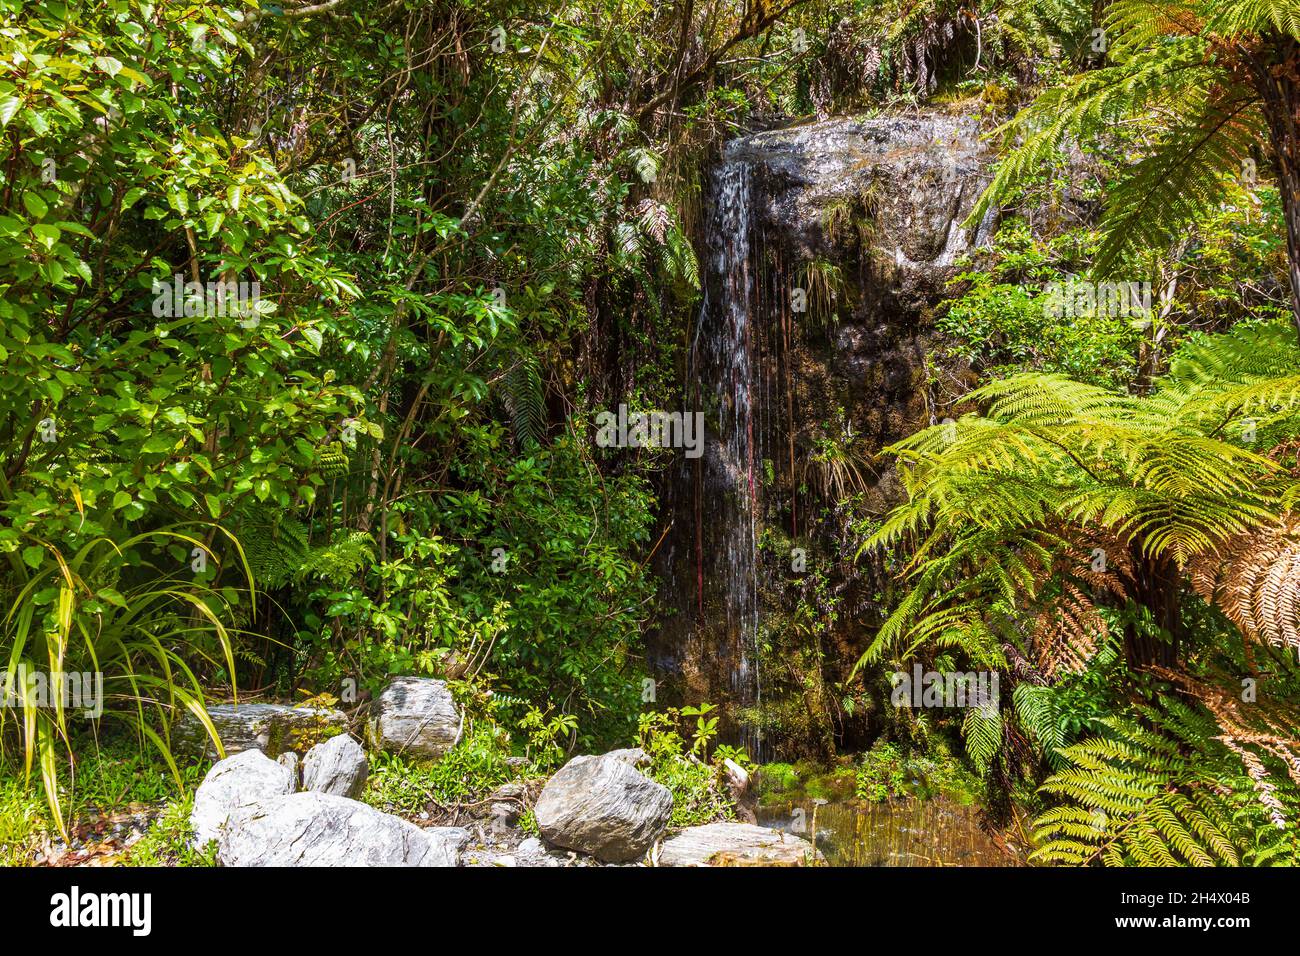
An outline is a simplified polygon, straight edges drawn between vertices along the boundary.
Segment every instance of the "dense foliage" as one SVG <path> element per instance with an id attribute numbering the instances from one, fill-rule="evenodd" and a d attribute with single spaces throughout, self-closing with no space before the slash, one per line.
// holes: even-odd
<path id="1" fill-rule="evenodd" d="M 570 3 L 505 0 L 201 0 L 0 0 L 0 671 L 19 699 L 0 711 L 0 845 L 43 813 L 59 828 L 94 798 L 172 801 L 138 859 L 204 862 L 183 847 L 184 793 L 196 772 L 170 745 L 175 720 L 236 696 L 328 700 L 357 713 L 393 673 L 446 678 L 468 716 L 460 745 L 439 764 L 380 758 L 366 799 L 402 813 L 467 799 L 517 776 L 548 774 L 572 754 L 640 742 L 653 776 L 674 790 L 677 826 L 734 816 L 721 768 L 748 755 L 716 740 L 720 716 L 699 700 L 657 707 L 643 645 L 660 612 L 653 566 L 675 457 L 661 448 L 600 449 L 590 427 L 598 409 L 678 407 L 700 302 L 703 173 L 734 131 L 850 110 L 949 109 L 980 116 L 1003 153 L 970 222 L 997 226 L 961 263 L 935 316 L 935 360 L 972 371 L 950 417 L 891 446 L 902 487 L 888 514 L 858 515 L 867 476 L 883 469 L 850 436 L 811 450 L 815 489 L 894 575 L 860 616 L 834 607 L 829 576 L 812 573 L 789 624 L 788 682 L 804 696 L 767 704 L 816 729 L 827 710 L 867 715 L 878 739 L 852 772 L 864 800 L 943 792 L 978 775 L 996 822 L 1016 803 L 1036 813 L 1036 856 L 1050 863 L 1294 863 L 1300 777 L 1294 697 L 1300 641 L 1300 375 L 1300 5 L 1291 0 L 992 0 Z M 1002 675 L 1002 703 L 954 718 L 885 716 L 888 674 L 916 663 Z M 156 754 L 119 795 L 86 792 L 103 735 Z M 103 673 L 104 715 L 39 701 L 27 674 Z M 1094 296 L 1063 318 L 1054 296 L 1102 280 L 1147 283 L 1154 301 L 1121 315 Z M 854 678 L 835 685 L 825 674 L 850 642 L 862 655 Z M 963 767 L 943 738 L 966 742 Z"/>

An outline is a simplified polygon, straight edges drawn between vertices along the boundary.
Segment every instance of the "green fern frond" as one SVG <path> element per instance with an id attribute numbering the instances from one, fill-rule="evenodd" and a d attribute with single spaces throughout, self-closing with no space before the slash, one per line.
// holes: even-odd
<path id="1" fill-rule="evenodd" d="M 546 435 L 546 415 L 544 393 L 538 362 L 532 354 L 524 354 L 519 356 L 515 364 L 505 377 L 505 402 L 512 418 L 517 447 L 523 450 L 539 446 Z"/>
<path id="2" fill-rule="evenodd" d="M 351 580 L 363 569 L 369 566 L 374 560 L 374 541 L 367 532 L 341 532 L 331 543 L 309 550 L 304 554 L 298 567 L 294 573 L 294 579 L 300 581 L 313 578 L 339 586 Z"/>
<path id="3" fill-rule="evenodd" d="M 996 755 L 1001 748 L 1003 729 L 1002 718 L 999 711 L 991 707 L 973 707 L 967 711 L 962 727 L 967 752 L 978 771 L 982 774 L 987 773 Z"/>
<path id="4" fill-rule="evenodd" d="M 1160 697 L 1157 706 L 1142 706 L 1138 713 L 1149 728 L 1127 719 L 1113 718 L 1104 721 L 1108 735 L 1091 738 L 1060 751 L 1070 766 L 1047 779 L 1040 791 L 1062 802 L 1035 818 L 1035 835 L 1039 845 L 1032 855 L 1037 861 L 1070 865 L 1234 865 L 1274 858 L 1271 848 L 1294 846 L 1294 838 L 1273 826 L 1266 807 L 1250 797 L 1252 786 L 1232 752 L 1217 739 L 1223 730 L 1209 712 L 1172 697 Z M 1294 808 L 1299 795 L 1293 786 L 1284 798 Z"/>
<path id="5" fill-rule="evenodd" d="M 246 508 L 236 517 L 246 558 L 255 578 L 264 589 L 276 589 L 291 582 L 309 550 L 309 530 L 305 524 L 272 508 L 257 505 Z"/>
<path id="6" fill-rule="evenodd" d="M 1189 73 L 1204 72 L 1204 43 L 1193 38 L 1177 38 L 1148 55 L 1136 57 L 1122 65 L 1091 71 L 1065 84 L 1047 90 L 997 133 L 1008 150 L 992 179 L 966 221 L 967 228 L 974 228 L 993 207 L 1007 200 L 1031 176 L 1056 162 L 1069 142 L 1096 136 L 1168 96 L 1168 90 Z M 1208 74 L 1200 82 L 1209 83 Z"/>
<path id="7" fill-rule="evenodd" d="M 1008 202 L 1033 175 L 1060 162 L 1069 145 L 1107 141 L 1116 127 L 1134 124 L 1157 132 L 1133 164 L 1111 185 L 1101 226 L 1103 241 L 1094 265 L 1094 274 L 1111 276 L 1132 268 L 1145 253 L 1165 254 L 1187 224 L 1220 205 L 1228 178 L 1240 176 L 1244 162 L 1271 139 L 1261 111 L 1261 95 L 1257 87 L 1258 43 L 1276 43 L 1276 35 L 1294 38 L 1300 25 L 1296 0 L 1117 0 L 1108 5 L 1103 22 L 1109 64 L 1049 89 L 999 131 L 1007 153 L 966 224 L 973 227 L 993 207 Z"/>
<path id="8" fill-rule="evenodd" d="M 1234 2 L 1217 4 L 1204 2 L 1196 5 L 1208 15 L 1206 26 L 1208 31 L 1226 37 L 1236 37 L 1254 35 L 1272 30 L 1294 39 L 1300 39 L 1300 3 L 1295 0 L 1234 0 Z"/>
<path id="9" fill-rule="evenodd" d="M 1221 87 L 1211 78 L 1209 89 L 1194 89 L 1185 81 L 1182 95 L 1165 110 L 1167 130 L 1149 152 L 1111 191 L 1101 225 L 1104 238 L 1093 267 L 1098 276 L 1117 275 L 1137 254 L 1147 250 L 1165 250 L 1189 223 L 1211 212 L 1224 200 L 1227 178 L 1239 176 L 1242 165 L 1266 134 L 1254 92 L 1240 86 Z"/>

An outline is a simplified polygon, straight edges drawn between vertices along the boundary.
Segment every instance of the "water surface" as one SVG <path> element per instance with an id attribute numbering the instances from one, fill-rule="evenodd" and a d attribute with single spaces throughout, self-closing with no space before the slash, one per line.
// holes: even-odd
<path id="1" fill-rule="evenodd" d="M 815 807 L 809 799 L 792 804 L 763 806 L 758 809 L 758 824 L 813 838 L 831 866 L 985 866 L 998 867 L 1024 865 L 1023 860 L 1001 848 L 980 826 L 977 808 L 939 798 L 924 800 L 907 798 L 876 803 L 854 800 L 829 802 Z"/>

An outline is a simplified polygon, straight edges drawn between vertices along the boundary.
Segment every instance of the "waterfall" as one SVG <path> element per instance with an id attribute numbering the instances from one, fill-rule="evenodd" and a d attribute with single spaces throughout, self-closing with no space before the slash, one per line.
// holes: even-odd
<path id="1" fill-rule="evenodd" d="M 931 409 L 926 356 L 933 346 L 933 309 L 945 296 L 957 256 L 970 247 L 963 224 L 990 173 L 977 121 L 943 115 L 842 118 L 754 132 L 729 141 L 706 174 L 697 248 L 704 302 L 686 345 L 684 410 L 705 412 L 706 440 L 702 457 L 677 459 L 663 482 L 668 531 L 655 560 L 664 612 L 647 637 L 647 661 L 653 672 L 665 674 L 675 700 L 717 703 L 721 740 L 744 745 L 755 760 L 785 759 L 851 739 L 864 740 L 871 729 L 862 711 L 849 715 L 805 692 L 817 667 L 824 687 L 848 680 L 865 622 L 880 611 L 875 594 L 888 569 L 873 559 L 859 568 L 839 551 L 854 511 L 822 485 L 822 462 L 809 460 L 821 438 L 838 434 L 841 421 L 854 431 L 856 455 L 870 456 L 926 424 Z M 874 514 L 897 500 L 901 490 L 884 467 L 863 471 L 862 506 Z M 987 217 L 976 236 L 986 238 L 994 222 Z"/>
<path id="2" fill-rule="evenodd" d="M 755 430 L 755 402 L 760 400 L 755 372 L 754 312 L 757 299 L 751 244 L 752 217 L 751 169 L 744 161 L 727 161 L 713 171 L 711 185 L 712 202 L 707 223 L 711 296 L 706 296 L 697 333 L 703 341 L 696 353 L 696 387 L 716 406 L 716 465 L 703 489 L 709 521 L 715 524 L 708 536 L 714 551 L 707 563 L 713 566 L 724 606 L 726 631 L 722 651 L 730 667 L 729 677 L 733 711 L 757 706 L 762 696 L 757 644 L 759 620 L 757 533 L 761 429 Z M 754 759 L 759 759 L 760 735 L 756 727 L 741 723 L 740 740 Z"/>

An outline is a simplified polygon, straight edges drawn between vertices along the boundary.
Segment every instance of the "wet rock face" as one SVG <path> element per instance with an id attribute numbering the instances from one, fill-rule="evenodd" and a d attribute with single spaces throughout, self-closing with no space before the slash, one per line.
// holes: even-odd
<path id="1" fill-rule="evenodd" d="M 727 144 L 710 178 L 700 262 L 707 293 L 687 375 L 689 400 L 705 411 L 709 434 L 702 461 L 681 467 L 665 498 L 674 531 L 657 559 L 667 603 L 678 611 L 651 640 L 649 659 L 681 681 L 686 697 L 722 703 L 724 718 L 762 701 L 776 705 L 783 691 L 757 657 L 755 633 L 797 604 L 788 550 L 796 544 L 838 566 L 831 587 L 841 601 L 831 657 L 856 660 L 877 587 L 859 580 L 865 561 L 850 569 L 841 497 L 858 492 L 867 515 L 882 515 L 902 498 L 892 462 L 878 457 L 882 448 L 951 413 L 945 402 L 969 387 L 968 370 L 927 365 L 937 340 L 932 321 L 962 255 L 984 240 L 993 222 L 967 228 L 964 222 L 991 176 L 991 158 L 975 118 L 932 113 L 906 116 L 834 119 L 744 136 Z M 770 733 L 773 749 L 728 726 L 723 736 L 761 749 L 765 759 L 800 751 L 779 746 L 780 727 Z M 856 473 L 835 472 L 825 452 L 830 441 Z M 794 289 L 806 294 L 806 309 L 795 308 Z"/>
<path id="2" fill-rule="evenodd" d="M 723 160 L 751 165 L 754 233 L 749 243 L 767 260 L 754 268 L 768 277 L 753 307 L 756 376 L 772 402 L 786 401 L 785 415 L 767 414 L 762 442 L 769 450 L 794 443 L 796 482 L 790 483 L 790 463 L 773 454 L 778 489 L 798 486 L 803 463 L 829 433 L 851 434 L 859 453 L 869 456 L 947 413 L 940 403 L 965 387 L 965 368 L 927 369 L 927 357 L 936 341 L 933 326 L 934 308 L 947 296 L 958 258 L 986 240 L 994 224 L 991 217 L 971 229 L 964 223 L 990 178 L 992 157 L 974 117 L 930 113 L 897 117 L 841 118 L 755 134 L 730 142 Z M 790 288 L 809 285 L 809 262 L 830 266 L 839 279 L 831 302 L 794 313 L 787 300 Z M 883 462 L 867 477 L 869 506 L 882 513 L 900 499 L 891 464 Z M 775 500 L 764 503 L 766 519 L 832 502 Z"/>
<path id="3" fill-rule="evenodd" d="M 988 180 L 988 156 L 975 121 L 968 117 L 925 115 L 912 117 L 846 118 L 760 133 L 732 141 L 724 150 L 725 161 L 744 161 L 755 167 L 762 183 L 758 205 L 770 236 L 774 232 L 792 253 L 808 256 L 835 252 L 835 238 L 827 236 L 826 212 L 836 205 L 861 203 L 870 216 L 878 254 L 934 292 L 941 271 L 968 247 L 971 238 L 960 225 Z"/>

